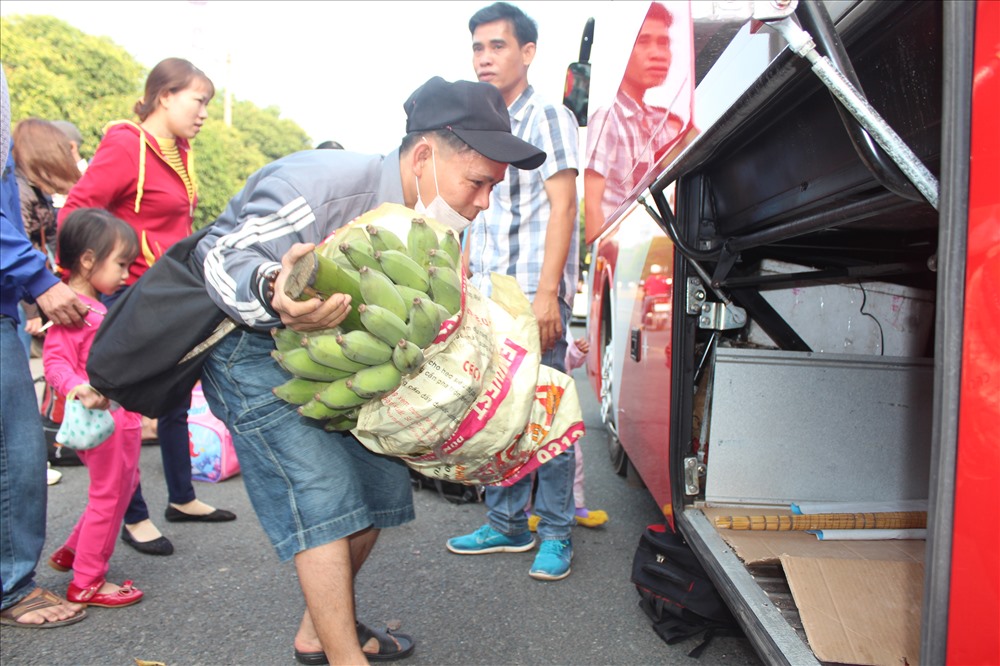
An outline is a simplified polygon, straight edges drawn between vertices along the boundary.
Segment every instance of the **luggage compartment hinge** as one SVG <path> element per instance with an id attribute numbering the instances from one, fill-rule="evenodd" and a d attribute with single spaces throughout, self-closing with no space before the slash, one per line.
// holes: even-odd
<path id="1" fill-rule="evenodd" d="M 697 316 L 699 329 L 726 330 L 742 328 L 747 322 L 747 316 L 744 309 L 735 305 L 731 302 L 713 302 L 707 300 L 707 292 L 702 281 L 696 277 L 689 277 L 687 281 L 686 304 L 686 314 Z"/>
<path id="2" fill-rule="evenodd" d="M 685 493 L 689 496 L 697 496 L 700 492 L 700 477 L 704 475 L 707 467 L 697 459 L 696 455 L 684 458 L 684 473 Z"/>

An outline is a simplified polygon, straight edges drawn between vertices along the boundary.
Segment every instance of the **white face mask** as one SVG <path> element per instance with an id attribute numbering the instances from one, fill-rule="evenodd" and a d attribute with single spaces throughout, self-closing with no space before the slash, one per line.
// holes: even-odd
<path id="1" fill-rule="evenodd" d="M 438 194 L 426 207 L 422 201 L 420 195 L 419 181 L 415 178 L 417 189 L 417 200 L 414 210 L 419 213 L 424 214 L 442 224 L 451 228 L 458 234 L 472 223 L 455 210 L 440 196 L 436 174 L 436 164 L 435 153 L 432 147 L 432 163 L 435 188 Z"/>

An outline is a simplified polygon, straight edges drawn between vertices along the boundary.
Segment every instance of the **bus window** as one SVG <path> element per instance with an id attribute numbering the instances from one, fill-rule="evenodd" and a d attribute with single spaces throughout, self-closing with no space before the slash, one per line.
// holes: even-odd
<path id="1" fill-rule="evenodd" d="M 671 150 L 691 136 L 694 81 L 691 37 L 692 29 L 689 3 L 685 2 L 652 2 L 640 26 L 616 94 L 612 100 L 592 100 L 599 104 L 589 118 L 584 179 L 586 232 L 588 241 L 592 240 L 620 213 L 619 209 L 654 178 Z"/>

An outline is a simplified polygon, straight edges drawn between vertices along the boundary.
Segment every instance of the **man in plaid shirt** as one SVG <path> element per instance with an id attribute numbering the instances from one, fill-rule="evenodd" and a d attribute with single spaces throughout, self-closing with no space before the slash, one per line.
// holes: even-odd
<path id="1" fill-rule="evenodd" d="M 514 276 L 532 303 L 538 321 L 543 364 L 565 371 L 566 331 L 576 288 L 578 261 L 578 230 L 576 181 L 578 170 L 578 125 L 572 113 L 561 105 L 551 105 L 540 99 L 528 82 L 527 71 L 535 55 L 538 27 L 520 9 L 500 1 L 477 12 L 469 22 L 473 45 L 473 63 L 478 79 L 498 87 L 508 107 L 513 134 L 546 152 L 548 159 L 533 172 L 510 167 L 504 180 L 494 189 L 489 207 L 469 227 L 465 252 L 473 284 L 489 296 L 491 271 Z M 559 580 L 569 575 L 572 552 L 570 533 L 575 521 L 572 491 L 575 468 L 575 450 L 571 448 L 539 468 L 534 511 L 541 518 L 537 529 L 543 543 L 528 575 L 540 580 Z M 534 547 L 525 511 L 532 490 L 530 477 L 508 488 L 486 488 L 489 522 L 474 533 L 448 540 L 448 549 L 460 555 L 527 551 Z"/>

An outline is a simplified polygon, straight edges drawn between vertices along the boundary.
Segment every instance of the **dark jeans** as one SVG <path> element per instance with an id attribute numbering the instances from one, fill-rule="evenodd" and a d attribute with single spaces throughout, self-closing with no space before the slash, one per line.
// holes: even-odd
<path id="1" fill-rule="evenodd" d="M 187 421 L 189 405 L 185 405 L 163 415 L 157 420 L 157 433 L 168 494 L 168 502 L 176 504 L 188 503 L 196 498 L 192 480 L 190 453 L 190 440 Z M 149 511 L 143 496 L 140 482 L 136 489 L 125 515 L 125 524 L 134 524 L 149 518 Z M 110 296 L 102 296 L 102 303 L 109 309 L 128 287 L 124 287 Z"/>
<path id="2" fill-rule="evenodd" d="M 164 474 L 168 491 L 168 502 L 176 504 L 183 504 L 196 499 L 192 478 L 188 424 L 188 406 L 183 406 L 158 418 L 157 431 Z M 125 515 L 125 524 L 134 524 L 149 518 L 149 512 L 143 496 L 140 483 L 136 489 Z"/>

